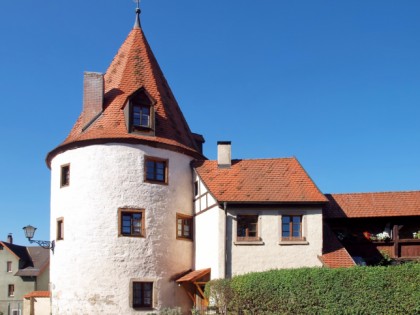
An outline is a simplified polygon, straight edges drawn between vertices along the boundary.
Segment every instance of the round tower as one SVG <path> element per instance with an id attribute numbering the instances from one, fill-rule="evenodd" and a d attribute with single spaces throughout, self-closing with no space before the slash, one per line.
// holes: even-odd
<path id="1" fill-rule="evenodd" d="M 185 313 L 192 306 L 188 296 L 173 280 L 193 268 L 193 186 L 190 162 L 195 158 L 203 158 L 201 151 L 202 137 L 191 132 L 155 58 L 147 42 L 139 21 L 140 10 L 137 9 L 136 22 L 105 74 L 85 72 L 83 108 L 82 112 L 65 141 L 47 155 L 47 163 L 51 170 L 51 237 L 57 242 L 51 260 L 52 314 L 145 314 L 164 308 L 181 306 Z"/>

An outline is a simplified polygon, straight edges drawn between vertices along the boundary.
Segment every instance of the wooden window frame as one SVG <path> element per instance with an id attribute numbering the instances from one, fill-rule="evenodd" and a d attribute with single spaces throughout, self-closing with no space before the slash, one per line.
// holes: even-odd
<path id="1" fill-rule="evenodd" d="M 8 287 L 8 297 L 14 297 L 15 295 L 14 296 L 15 290 L 15 285 L 13 284 L 9 284 Z"/>
<path id="2" fill-rule="evenodd" d="M 281 241 L 306 241 L 305 237 L 303 235 L 303 215 L 282 215 L 281 218 Z M 300 221 L 299 228 L 299 237 L 293 236 L 293 235 L 295 231 L 293 227 L 293 218 L 295 217 L 299 217 Z M 283 235 L 283 219 L 287 217 L 289 217 L 289 236 L 285 237 Z"/>
<path id="3" fill-rule="evenodd" d="M 122 208 L 121 208 L 118 211 L 118 233 L 119 237 L 133 237 L 144 238 L 146 234 L 145 223 L 145 209 Z M 125 215 L 126 214 L 131 214 L 129 215 L 137 214 L 141 214 L 141 227 L 140 234 L 136 234 L 132 232 L 133 227 L 133 223 L 131 221 L 130 226 L 131 230 L 130 234 L 124 233 L 123 232 L 123 215 Z"/>
<path id="4" fill-rule="evenodd" d="M 168 168 L 169 160 L 167 159 L 156 158 L 156 157 L 145 156 L 144 161 L 144 181 L 149 183 L 160 184 L 168 184 Z M 157 176 L 156 171 L 156 163 L 163 163 L 164 169 L 164 176 L 163 180 L 156 179 Z M 154 164 L 153 170 L 154 170 L 153 178 L 151 179 L 148 178 L 148 162 L 153 162 Z"/>
<path id="5" fill-rule="evenodd" d="M 60 166 L 60 188 L 66 187 L 70 186 L 70 164 L 65 164 Z"/>
<path id="6" fill-rule="evenodd" d="M 260 219 L 258 214 L 238 214 L 237 217 L 236 238 L 236 242 L 259 242 L 261 241 L 259 225 L 259 219 Z M 255 232 L 256 236 L 249 236 L 250 230 L 248 226 L 245 230 L 245 236 L 239 236 L 240 229 L 240 225 L 241 225 L 240 221 L 244 219 L 248 219 L 252 218 L 252 217 L 256 219 L 256 222 L 251 223 L 256 225 L 255 226 L 256 231 Z"/>
<path id="7" fill-rule="evenodd" d="M 12 271 L 12 261 L 7 261 L 6 266 L 6 272 L 11 273 Z"/>
<path id="8" fill-rule="evenodd" d="M 132 306 L 135 309 L 153 309 L 154 301 L 154 282 L 152 281 L 132 281 L 132 285 L 131 292 L 132 296 L 131 300 Z M 145 303 L 145 301 L 146 297 L 144 293 L 146 292 L 146 285 L 151 285 L 150 294 L 150 303 Z M 140 292 L 140 297 L 136 297 L 137 290 L 141 291 Z M 140 303 L 136 301 L 141 300 Z"/>
<path id="9" fill-rule="evenodd" d="M 184 240 L 188 240 L 192 241 L 193 239 L 193 233 L 194 229 L 193 224 L 193 216 L 186 215 L 178 213 L 176 215 L 176 238 L 179 239 Z M 189 236 L 184 236 L 184 227 L 187 225 L 183 223 L 185 222 L 184 221 L 188 221 L 190 230 L 189 231 Z M 182 220 L 181 227 L 181 236 L 179 236 L 179 225 L 178 221 L 181 220 Z"/>
<path id="10" fill-rule="evenodd" d="M 64 240 L 64 218 L 62 217 L 58 218 L 57 217 L 56 224 L 56 239 L 57 241 Z"/>
<path id="11" fill-rule="evenodd" d="M 124 112 L 128 126 L 128 132 L 132 133 L 136 133 L 148 135 L 154 135 L 155 125 L 155 110 L 154 106 L 156 102 L 148 93 L 143 87 L 142 87 L 130 96 L 128 102 L 128 106 L 125 107 Z M 135 124 L 134 114 L 135 114 L 135 108 L 139 108 L 140 119 L 139 124 Z M 148 120 L 148 125 L 142 124 L 142 118 L 147 116 L 142 114 L 145 112 L 141 109 L 148 109 Z"/>
<path id="12" fill-rule="evenodd" d="M 130 116 L 132 131 L 139 131 L 148 130 L 152 129 L 152 111 L 153 109 L 151 105 L 136 103 L 132 103 L 131 105 L 130 112 Z M 148 118 L 148 125 L 141 125 L 143 113 L 143 109 L 146 109 L 147 108 L 149 113 Z M 135 108 L 139 108 L 140 116 L 140 124 L 135 124 L 134 119 Z"/>

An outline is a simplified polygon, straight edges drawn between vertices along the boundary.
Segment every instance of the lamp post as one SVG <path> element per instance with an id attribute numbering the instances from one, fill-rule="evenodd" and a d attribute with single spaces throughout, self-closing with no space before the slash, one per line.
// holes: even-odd
<path id="1" fill-rule="evenodd" d="M 35 243 L 42 247 L 43 248 L 47 249 L 51 249 L 54 254 L 55 241 L 48 241 L 32 240 L 33 237 L 37 228 L 30 225 L 27 226 L 23 227 L 24 233 L 25 233 L 25 237 L 28 238 L 29 242 L 31 243 Z"/>

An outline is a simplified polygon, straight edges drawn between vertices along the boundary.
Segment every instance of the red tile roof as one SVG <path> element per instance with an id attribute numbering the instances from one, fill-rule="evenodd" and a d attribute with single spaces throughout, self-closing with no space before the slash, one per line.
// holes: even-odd
<path id="1" fill-rule="evenodd" d="M 49 298 L 51 295 L 52 294 L 48 291 L 34 291 L 27 294 L 23 297 L 27 299 L 34 297 L 32 298 L 40 298 L 44 297 Z"/>
<path id="2" fill-rule="evenodd" d="M 144 143 L 155 146 L 161 146 L 185 153 L 198 158 L 202 158 L 198 151 L 195 141 L 187 123 L 152 52 L 141 28 L 133 28 L 113 60 L 105 75 L 105 95 L 103 112 L 86 130 L 82 131 L 83 111 L 70 133 L 63 143 L 47 155 L 47 164 L 49 165 L 52 158 L 57 154 L 68 149 L 92 143 L 118 142 L 139 143 Z M 143 87 L 156 102 L 155 106 L 155 136 L 150 136 L 128 133 L 123 110 L 127 98 L 142 87 Z"/>
<path id="3" fill-rule="evenodd" d="M 231 168 L 219 168 L 216 161 L 196 161 L 192 164 L 198 174 L 212 194 L 219 202 L 228 202 L 251 203 L 255 202 L 264 203 L 312 203 L 327 202 L 326 198 L 320 191 L 305 171 L 296 158 L 280 158 L 276 159 L 233 160 Z"/>
<path id="4" fill-rule="evenodd" d="M 411 191 L 409 192 L 388 192 L 366 193 L 336 194 L 326 195 L 329 201 L 325 206 L 324 211 L 324 216 L 327 218 L 356 218 L 379 217 L 410 216 L 420 216 L 420 191 Z"/>
<path id="5" fill-rule="evenodd" d="M 332 268 L 351 267 L 356 265 L 354 261 L 348 252 L 341 243 L 336 236 L 332 231 L 327 224 L 324 223 L 323 230 L 323 254 L 320 258 L 324 266 Z"/>

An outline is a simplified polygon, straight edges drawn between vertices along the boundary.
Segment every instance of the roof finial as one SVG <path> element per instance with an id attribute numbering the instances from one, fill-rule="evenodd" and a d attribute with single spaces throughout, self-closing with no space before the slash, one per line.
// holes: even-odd
<path id="1" fill-rule="evenodd" d="M 140 5 L 140 1 L 142 0 L 133 0 L 136 4 L 137 2 L 136 12 L 136 16 L 135 23 L 133 28 L 136 29 L 140 29 L 140 12 L 141 14 Z"/>

